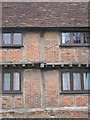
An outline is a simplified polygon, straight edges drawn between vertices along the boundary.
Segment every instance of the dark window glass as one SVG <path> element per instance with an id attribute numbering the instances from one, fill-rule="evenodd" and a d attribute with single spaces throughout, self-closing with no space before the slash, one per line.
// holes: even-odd
<path id="1" fill-rule="evenodd" d="M 4 90 L 10 90 L 10 73 L 4 73 Z"/>
<path id="2" fill-rule="evenodd" d="M 3 44 L 11 44 L 11 34 L 9 33 L 3 33 Z"/>
<path id="3" fill-rule="evenodd" d="M 90 43 L 90 34 L 88 33 L 84 33 L 84 43 Z"/>
<path id="4" fill-rule="evenodd" d="M 90 73 L 86 72 L 83 74 L 84 80 L 84 90 L 90 90 Z"/>
<path id="5" fill-rule="evenodd" d="M 70 77 L 69 73 L 64 73 L 62 74 L 63 86 L 63 90 L 70 90 Z"/>
<path id="6" fill-rule="evenodd" d="M 81 90 L 81 86 L 80 77 L 80 73 L 73 73 L 73 84 L 74 88 L 72 89 L 77 90 Z"/>
<path id="7" fill-rule="evenodd" d="M 70 42 L 70 33 L 62 33 L 62 44 L 69 44 Z"/>
<path id="8" fill-rule="evenodd" d="M 22 44 L 22 37 L 21 33 L 14 33 L 13 40 L 13 44 Z"/>
<path id="9" fill-rule="evenodd" d="M 80 33 L 78 32 L 74 33 L 73 34 L 73 39 L 74 43 L 80 43 Z"/>

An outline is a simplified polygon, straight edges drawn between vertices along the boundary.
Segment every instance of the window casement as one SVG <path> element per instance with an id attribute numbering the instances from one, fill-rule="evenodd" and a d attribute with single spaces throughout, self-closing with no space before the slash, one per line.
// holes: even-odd
<path id="1" fill-rule="evenodd" d="M 90 92 L 90 72 L 86 71 L 82 72 L 83 71 L 64 71 L 66 72 L 61 72 L 61 93 L 88 93 L 89 90 Z"/>
<path id="2" fill-rule="evenodd" d="M 86 46 L 90 45 L 90 33 L 88 32 L 62 32 L 61 35 L 61 39 L 60 46 Z"/>
<path id="3" fill-rule="evenodd" d="M 22 33 L 18 32 L 20 33 L 14 33 L 10 32 L 12 33 L 2 33 L 2 46 L 22 46 L 23 44 L 23 40 Z"/>
<path id="4" fill-rule="evenodd" d="M 2 72 L 2 92 L 5 93 L 21 93 L 21 71 L 13 70 L 6 70 Z"/>

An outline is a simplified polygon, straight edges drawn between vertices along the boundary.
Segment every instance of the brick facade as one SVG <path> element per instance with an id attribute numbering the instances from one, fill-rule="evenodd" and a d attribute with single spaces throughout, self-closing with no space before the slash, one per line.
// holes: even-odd
<path id="1" fill-rule="evenodd" d="M 5 109 L 21 109 L 42 108 L 48 108 L 55 107 L 53 108 L 66 107 L 73 107 L 77 106 L 78 107 L 83 107 L 81 106 L 87 107 L 88 105 L 88 95 L 61 95 L 59 94 L 60 90 L 60 85 L 59 70 L 43 70 L 44 78 L 45 76 L 43 83 L 42 80 L 42 70 L 38 69 L 24 69 L 23 71 L 22 90 L 22 94 L 17 96 L 18 95 L 3 95 L 2 98 L 2 108 Z M 51 32 L 46 31 L 45 34 L 44 38 L 42 39 L 44 42 L 43 49 L 44 47 L 44 54 L 43 56 L 44 62 L 49 63 L 51 62 L 56 63 L 62 62 L 63 63 L 69 62 L 72 63 L 86 63 L 90 62 L 89 57 L 88 59 L 89 52 L 89 48 L 82 48 L 84 47 L 76 48 L 61 48 L 61 50 L 59 46 L 60 42 L 60 38 L 59 40 L 60 35 L 58 31 L 57 32 L 55 31 Z M 40 33 L 38 32 L 29 32 L 24 34 L 23 39 L 24 47 L 23 47 L 20 49 L 2 49 L 2 63 L 9 62 L 20 62 L 28 62 L 33 61 L 39 63 L 40 59 L 40 49 Z"/>
<path id="2" fill-rule="evenodd" d="M 44 31 L 42 30 L 38 30 L 34 28 L 34 30 L 28 30 L 28 31 L 22 28 L 23 34 L 23 46 L 20 48 L 4 48 L 0 49 L 0 61 L 4 69 L 6 64 L 8 64 L 6 68 L 21 69 L 22 71 L 21 89 L 21 93 L 19 94 L 2 94 L 2 99 L 3 117 L 9 117 L 10 115 L 14 117 L 16 116 L 20 117 L 21 113 L 23 117 L 31 117 L 35 115 L 37 116 L 35 117 L 51 117 L 47 115 L 52 115 L 52 114 L 60 118 L 59 114 L 64 116 L 61 117 L 65 117 L 64 114 L 68 117 L 79 117 L 79 114 L 84 117 L 88 118 L 88 114 L 87 109 L 83 109 L 88 107 L 88 98 L 89 100 L 88 94 L 60 94 L 61 90 L 61 71 L 65 69 L 60 67 L 55 67 L 54 64 L 61 64 L 63 65 L 67 63 L 68 64 L 68 69 L 72 70 L 73 69 L 69 67 L 70 64 L 77 64 L 77 66 L 80 64 L 85 64 L 84 69 L 85 69 L 87 64 L 90 64 L 90 58 L 89 56 L 90 52 L 90 48 L 88 47 L 60 47 L 61 35 L 60 28 L 59 30 L 55 29 L 51 30 L 45 28 L 43 37 L 40 37 L 41 31 Z M 78 21 L 76 26 L 75 20 L 71 26 L 71 28 L 74 24 L 74 27 L 81 25 L 83 27 L 83 21 L 86 25 L 88 21 L 81 20 L 80 24 Z M 60 24 L 58 23 L 57 25 L 64 25 L 65 21 L 65 26 L 70 25 L 69 21 L 63 18 L 64 22 L 62 20 Z M 81 11 L 87 8 L 87 4 L 86 3 L 84 7 L 82 3 L 80 4 L 79 2 L 79 7 L 81 4 Z M 7 10 L 8 4 L 6 5 L 5 3 L 5 10 Z M 7 112 L 9 110 L 13 111 L 17 113 L 10 112 L 12 113 Z M 11 26 L 5 22 L 6 27 L 6 29 L 8 25 Z M 19 24 L 14 21 L 14 25 Z M 48 68 L 47 64 L 52 64 Z M 73 4 L 72 2 L 69 7 L 71 6 L 72 8 Z M 0 45 L 1 47 L 1 43 L 2 39 L 0 39 Z M 34 2 L 33 7 L 37 4 L 35 3 Z M 9 7 L 13 7 L 12 3 Z M 3 15 L 3 19 L 6 19 L 5 16 L 4 16 Z M 3 14 L 5 15 L 5 11 L 3 11 Z M 45 65 L 46 63 L 46 68 L 42 65 Z M 36 110 L 34 113 L 32 109 Z M 25 111 L 27 111 L 27 113 L 25 116 Z M 87 11 L 84 12 L 83 14 L 87 13 Z M 72 22 L 75 19 L 71 19 Z M 81 18 L 76 17 L 80 20 Z M 20 110 L 22 111 L 19 115 Z M 56 3 L 55 5 L 59 7 Z M 21 22 L 23 25 L 23 20 Z M 52 109 L 57 111 L 52 111 Z M 67 5 L 65 4 L 64 8 Z M 12 15 L 15 12 L 13 11 Z M 28 19 L 27 25 L 29 21 L 30 22 Z M 81 30 L 84 31 L 84 28 Z M 49 24 L 50 27 L 50 25 L 48 22 L 47 25 Z M 81 67 L 80 65 L 80 69 L 82 69 Z M 31 110 L 32 112 L 28 112 Z M 59 19 L 57 18 L 58 19 L 53 19 L 55 20 Z M 32 25 L 34 24 L 33 22 Z M 46 24 L 45 22 L 44 25 Z M 22 66 L 25 65 L 24 67 Z"/>
<path id="3" fill-rule="evenodd" d="M 66 63 L 64 62 L 77 63 L 88 63 L 90 62 L 90 58 L 89 56 L 90 52 L 88 47 L 80 47 L 62 48 L 59 47 L 60 43 L 60 34 L 61 36 L 60 32 L 56 31 L 52 32 L 53 31 L 46 31 L 45 34 L 44 38 L 42 38 L 42 40 L 44 43 L 43 47 L 44 51 L 43 58 L 43 62 L 49 63 L 50 62 L 57 63 L 61 62 Z M 0 53 L 1 55 L 1 62 L 29 62 L 31 61 L 36 62 L 40 62 L 40 53 L 41 55 L 40 48 L 40 44 L 41 46 L 40 42 L 41 38 L 40 37 L 40 32 L 30 32 L 26 33 L 26 31 L 23 36 L 23 45 L 25 46 L 20 49 L 2 49 Z"/>

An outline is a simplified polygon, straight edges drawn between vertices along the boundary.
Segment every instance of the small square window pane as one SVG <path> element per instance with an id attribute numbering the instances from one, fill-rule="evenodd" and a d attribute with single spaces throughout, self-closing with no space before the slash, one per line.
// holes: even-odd
<path id="1" fill-rule="evenodd" d="M 13 44 L 22 44 L 22 34 L 20 33 L 14 33 L 13 42 Z"/>
<path id="2" fill-rule="evenodd" d="M 10 73 L 4 73 L 4 90 L 10 90 Z"/>
<path id="3" fill-rule="evenodd" d="M 11 34 L 9 33 L 3 33 L 3 44 L 11 44 Z"/>
<path id="4" fill-rule="evenodd" d="M 88 43 L 86 44 L 90 43 L 90 33 L 89 32 L 85 32 L 87 33 L 84 33 L 84 43 Z"/>
<path id="5" fill-rule="evenodd" d="M 70 43 L 70 33 L 62 33 L 62 44 L 66 44 Z"/>
<path id="6" fill-rule="evenodd" d="M 90 73 L 87 73 L 87 72 L 83 74 L 84 76 L 84 90 L 90 90 Z"/>
<path id="7" fill-rule="evenodd" d="M 73 86 L 74 88 L 72 89 L 77 90 L 81 90 L 81 84 L 80 80 L 81 82 L 80 77 L 80 73 L 73 73 Z"/>
<path id="8" fill-rule="evenodd" d="M 20 73 L 16 72 L 13 74 L 13 90 L 20 90 Z"/>
<path id="9" fill-rule="evenodd" d="M 70 77 L 69 73 L 64 73 L 62 74 L 63 84 L 63 90 L 70 90 Z"/>
<path id="10" fill-rule="evenodd" d="M 80 43 L 80 33 L 78 32 L 74 33 L 73 32 L 73 37 L 74 43 Z"/>

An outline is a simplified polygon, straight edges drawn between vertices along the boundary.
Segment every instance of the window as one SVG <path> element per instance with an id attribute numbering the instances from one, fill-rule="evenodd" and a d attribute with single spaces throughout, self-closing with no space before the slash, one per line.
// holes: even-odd
<path id="1" fill-rule="evenodd" d="M 81 86 L 80 77 L 80 73 L 73 73 L 73 90 L 81 90 Z"/>
<path id="2" fill-rule="evenodd" d="M 3 33 L 2 36 L 2 44 L 5 45 L 9 46 L 12 45 L 13 46 L 18 45 L 22 45 L 22 33 Z"/>
<path id="3" fill-rule="evenodd" d="M 63 90 L 70 90 L 70 74 L 68 73 L 64 73 L 62 74 L 63 84 Z"/>
<path id="4" fill-rule="evenodd" d="M 8 70 L 6 71 L 7 70 L 3 71 L 2 77 L 4 78 L 2 78 L 3 82 L 3 86 L 2 89 L 3 87 L 3 92 L 6 93 L 14 93 L 21 92 L 21 72 L 19 71 Z"/>
<path id="5" fill-rule="evenodd" d="M 84 33 L 84 42 L 85 44 L 88 43 L 90 44 L 90 33 L 88 32 L 86 33 Z"/>
<path id="6" fill-rule="evenodd" d="M 3 36 L 3 44 L 10 44 L 11 42 L 11 34 L 9 33 L 4 33 Z"/>
<path id="7" fill-rule="evenodd" d="M 62 72 L 61 75 L 61 88 L 62 92 L 68 92 L 75 93 L 73 92 L 77 93 L 86 92 L 90 90 L 90 73 L 89 72 L 77 71 L 65 71 L 67 72 Z"/>
<path id="8" fill-rule="evenodd" d="M 70 43 L 70 33 L 62 33 L 62 44 L 65 44 L 66 42 L 66 44 Z"/>
<path id="9" fill-rule="evenodd" d="M 86 72 L 83 74 L 84 84 L 84 90 L 90 90 L 90 73 Z"/>
<path id="10" fill-rule="evenodd" d="M 4 76 L 4 90 L 10 90 L 10 73 L 5 73 Z"/>
<path id="11" fill-rule="evenodd" d="M 88 32 L 62 32 L 61 35 L 61 45 L 77 45 L 75 46 L 80 45 L 86 45 L 90 44 L 90 33 Z"/>
<path id="12" fill-rule="evenodd" d="M 73 33 L 73 42 L 77 44 L 81 42 L 80 39 L 80 32 L 75 32 L 77 33 Z"/>

